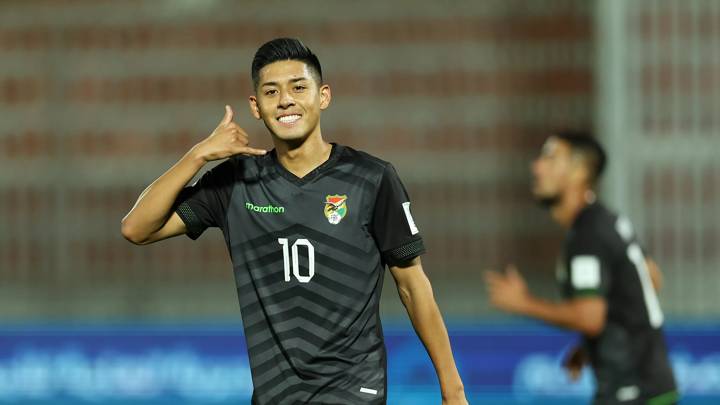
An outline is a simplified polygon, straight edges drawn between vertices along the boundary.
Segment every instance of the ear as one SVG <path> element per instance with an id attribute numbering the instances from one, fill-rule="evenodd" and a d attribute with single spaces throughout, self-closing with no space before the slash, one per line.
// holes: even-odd
<path id="1" fill-rule="evenodd" d="M 251 114 L 258 120 L 262 119 L 261 118 L 261 117 L 257 100 L 256 96 L 252 95 L 248 98 Z"/>
<path id="2" fill-rule="evenodd" d="M 320 87 L 320 109 L 322 110 L 326 109 L 329 105 L 332 97 L 331 94 L 331 90 L 329 85 L 325 84 Z"/>
<path id="3" fill-rule="evenodd" d="M 577 156 L 572 159 L 571 164 L 572 169 L 570 175 L 571 180 L 575 183 L 582 183 L 591 184 L 590 171 L 582 157 Z"/>

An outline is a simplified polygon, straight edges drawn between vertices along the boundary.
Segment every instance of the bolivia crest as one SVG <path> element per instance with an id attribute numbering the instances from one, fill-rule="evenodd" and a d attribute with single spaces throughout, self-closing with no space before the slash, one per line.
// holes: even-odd
<path id="1" fill-rule="evenodd" d="M 328 220 L 330 224 L 334 225 L 339 223 L 343 219 L 347 212 L 346 199 L 347 201 L 347 195 L 327 195 L 325 203 L 324 214 Z"/>

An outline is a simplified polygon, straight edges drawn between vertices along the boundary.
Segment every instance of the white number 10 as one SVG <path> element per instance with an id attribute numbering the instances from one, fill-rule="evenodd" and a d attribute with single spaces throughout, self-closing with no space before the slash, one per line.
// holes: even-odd
<path id="1" fill-rule="evenodd" d="M 310 241 L 306 239 L 297 239 L 293 244 L 291 248 L 292 255 L 292 273 L 299 282 L 306 283 L 310 282 L 315 272 L 315 265 L 314 248 Z M 291 282 L 290 271 L 290 255 L 289 242 L 287 238 L 279 238 L 278 242 L 283 248 L 284 270 L 284 278 L 286 282 Z M 300 273 L 298 249 L 298 246 L 306 246 L 308 250 L 308 275 L 301 275 Z"/>

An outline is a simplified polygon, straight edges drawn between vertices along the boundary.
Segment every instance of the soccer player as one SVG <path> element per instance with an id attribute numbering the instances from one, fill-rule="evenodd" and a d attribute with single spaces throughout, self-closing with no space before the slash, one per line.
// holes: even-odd
<path id="1" fill-rule="evenodd" d="M 419 257 L 425 250 L 418 228 L 412 219 L 408 195 L 392 164 L 346 146 L 326 142 L 321 134 L 320 115 L 331 103 L 331 89 L 323 80 L 319 58 L 297 39 L 278 38 L 259 47 L 253 60 L 251 74 L 255 93 L 248 98 L 252 115 L 266 125 L 276 148 L 269 152 L 249 147 L 247 133 L 233 121 L 233 112 L 229 105 L 218 127 L 140 194 L 137 203 L 122 221 L 122 235 L 135 244 L 147 244 L 182 234 L 196 240 L 208 226 L 221 228 L 231 256 L 254 384 L 253 404 L 384 404 L 386 400 L 386 352 L 378 310 L 385 266 L 389 267 L 413 325 L 428 352 L 439 378 L 443 404 L 466 404 L 464 389 L 452 355 L 448 335 Z M 202 176 L 195 185 L 184 187 L 208 161 L 229 158 Z"/>
<path id="2" fill-rule="evenodd" d="M 678 397 L 662 331 L 663 316 L 653 285 L 660 283 L 659 271 L 653 262 L 645 257 L 631 223 L 625 218 L 614 214 L 597 201 L 594 189 L 605 165 L 606 157 L 601 145 L 587 133 L 569 131 L 549 136 L 532 167 L 534 178 L 533 194 L 538 201 L 549 208 L 552 218 L 567 231 L 557 275 L 565 298 L 560 302 L 550 302 L 531 295 L 522 276 L 512 265 L 503 273 L 487 272 L 485 276 L 491 303 L 500 309 L 538 319 L 565 328 L 578 331 L 584 336 L 581 346 L 571 351 L 565 363 L 572 379 L 577 378 L 582 363 L 587 360 L 593 368 L 597 385 L 593 404 L 673 404 Z"/>

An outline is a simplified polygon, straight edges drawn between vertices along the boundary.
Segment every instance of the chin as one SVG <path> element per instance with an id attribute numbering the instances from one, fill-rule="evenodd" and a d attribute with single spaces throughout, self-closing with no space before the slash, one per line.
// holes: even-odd
<path id="1" fill-rule="evenodd" d="M 307 131 L 305 131 L 301 128 L 291 128 L 285 127 L 278 125 L 269 125 L 266 121 L 266 126 L 275 137 L 281 140 L 286 141 L 295 141 L 303 139 L 307 137 Z"/>
<path id="2" fill-rule="evenodd" d="M 289 133 L 277 132 L 276 131 L 275 136 L 281 140 L 286 141 L 300 141 L 305 139 L 309 136 L 308 135 L 307 133 Z"/>
<path id="3" fill-rule="evenodd" d="M 288 144 L 293 148 L 302 145 L 309 135 L 308 133 L 292 133 L 274 132 L 274 136 L 279 140 Z"/>

